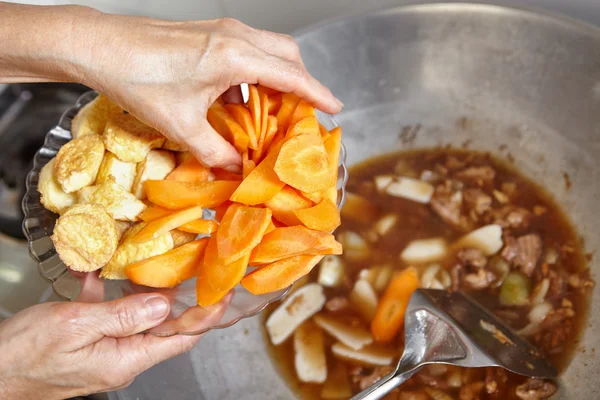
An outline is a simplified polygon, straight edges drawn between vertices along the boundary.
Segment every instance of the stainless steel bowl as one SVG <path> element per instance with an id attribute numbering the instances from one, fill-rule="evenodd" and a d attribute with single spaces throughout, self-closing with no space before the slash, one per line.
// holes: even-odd
<path id="1" fill-rule="evenodd" d="M 336 118 L 344 129 L 344 139 L 348 152 L 348 165 L 378 154 L 404 148 L 431 146 L 446 143 L 459 146 L 468 141 L 473 149 L 488 150 L 512 159 L 523 172 L 550 190 L 570 215 L 590 251 L 600 248 L 600 189 L 598 172 L 600 163 L 600 31 L 584 24 L 552 16 L 501 7 L 467 4 L 441 4 L 397 8 L 322 24 L 297 33 L 307 68 L 343 100 L 346 109 Z M 282 399 L 294 397 L 277 374 L 265 351 L 258 318 L 241 322 L 231 329 L 210 333 L 189 356 L 162 365 L 140 378 L 121 398 L 166 398 L 151 378 L 160 376 L 168 383 L 170 398 L 186 398 L 225 399 Z M 589 324 L 573 361 L 562 377 L 559 398 L 580 399 L 600 399 L 599 363 L 593 349 L 600 348 L 600 312 L 600 296 L 594 293 Z M 596 256 L 590 264 L 596 280 L 600 265 Z M 572 189 L 566 189 L 564 173 L 571 177 Z M 182 370 L 178 377 L 168 373 L 174 369 Z"/>

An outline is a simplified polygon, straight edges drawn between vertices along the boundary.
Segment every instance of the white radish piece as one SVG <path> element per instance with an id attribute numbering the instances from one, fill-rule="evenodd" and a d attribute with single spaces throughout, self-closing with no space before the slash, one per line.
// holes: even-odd
<path id="1" fill-rule="evenodd" d="M 444 238 L 432 238 L 430 239 L 416 240 L 409 242 L 406 248 L 401 252 L 400 259 L 406 263 L 414 263 L 419 264 L 433 262 L 443 259 L 447 253 L 447 244 Z"/>
<path id="2" fill-rule="evenodd" d="M 383 236 L 387 235 L 393 228 L 396 224 L 398 220 L 398 214 L 390 213 L 385 215 L 378 220 L 374 226 L 374 230 L 378 235 Z"/>
<path id="3" fill-rule="evenodd" d="M 383 192 L 387 189 L 388 185 L 392 183 L 394 179 L 394 175 L 379 175 L 374 178 L 375 184 L 376 187 L 379 192 Z"/>
<path id="4" fill-rule="evenodd" d="M 380 293 L 384 291 L 387 287 L 392 277 L 394 272 L 393 268 L 389 265 L 385 265 L 380 268 L 376 278 L 372 285 L 376 292 Z"/>
<path id="5" fill-rule="evenodd" d="M 414 201 L 419 203 L 428 204 L 435 190 L 434 186 L 427 182 L 416 179 L 404 177 L 399 177 L 388 184 L 385 190 L 387 194 L 395 197 L 399 197 Z"/>
<path id="6" fill-rule="evenodd" d="M 318 279 L 318 283 L 326 287 L 337 287 L 342 281 L 344 273 L 344 265 L 342 260 L 339 256 L 333 255 L 326 255 L 320 263 Z"/>
<path id="7" fill-rule="evenodd" d="M 362 236 L 357 233 L 350 231 L 344 231 L 339 234 L 337 238 L 342 245 L 344 250 L 344 257 L 350 260 L 355 261 L 359 261 L 364 260 L 368 258 L 370 254 L 370 250 L 368 245 Z"/>
<path id="8" fill-rule="evenodd" d="M 333 354 L 337 357 L 341 359 L 362 364 L 366 364 L 376 366 L 382 366 L 391 365 L 396 354 L 396 353 L 393 349 L 376 346 L 372 346 L 357 350 L 351 348 L 342 343 L 337 342 L 331 348 Z"/>
<path id="9" fill-rule="evenodd" d="M 359 272 L 358 277 L 359 280 L 365 280 L 371 284 L 372 285 L 374 285 L 375 281 L 376 281 L 378 276 L 381 269 L 381 267 L 377 266 L 369 268 L 363 269 Z"/>
<path id="10" fill-rule="evenodd" d="M 370 322 L 374 318 L 378 302 L 378 298 L 376 293 L 370 283 L 365 280 L 360 279 L 356 281 L 350 294 L 349 299 L 364 320 Z"/>
<path id="11" fill-rule="evenodd" d="M 454 246 L 457 248 L 473 248 L 481 250 L 486 256 L 491 256 L 497 253 L 503 247 L 502 232 L 502 228 L 500 225 L 492 224 L 480 228 L 473 231 L 459 239 Z"/>
<path id="12" fill-rule="evenodd" d="M 441 267 L 439 264 L 433 264 L 426 267 L 426 268 L 421 276 L 421 287 L 426 288 L 431 288 L 431 286 L 433 282 L 436 278 L 436 276 Z"/>
<path id="13" fill-rule="evenodd" d="M 369 331 L 361 327 L 348 325 L 341 320 L 334 317 L 323 315 L 316 315 L 314 318 L 314 322 L 322 328 L 326 332 L 347 346 L 357 351 L 366 345 L 373 343 L 373 338 Z"/>
<path id="14" fill-rule="evenodd" d="M 298 327 L 294 333 L 294 349 L 295 355 L 294 360 L 296 373 L 300 382 L 321 383 L 325 382 L 327 375 L 327 367 L 324 342 L 324 335 L 321 329 L 313 322 L 309 320 Z"/>
<path id="15" fill-rule="evenodd" d="M 336 364 L 328 375 L 326 382 L 325 382 L 321 391 L 321 398 L 328 400 L 344 400 L 348 399 L 353 395 L 348 377 L 348 373 L 346 365 L 341 362 L 336 362 Z"/>
<path id="16" fill-rule="evenodd" d="M 287 298 L 269 317 L 265 324 L 273 345 L 278 345 L 285 341 L 294 331 L 295 329 L 317 312 L 321 310 L 326 300 L 322 286 L 316 283 L 306 285 L 299 289 Z"/>

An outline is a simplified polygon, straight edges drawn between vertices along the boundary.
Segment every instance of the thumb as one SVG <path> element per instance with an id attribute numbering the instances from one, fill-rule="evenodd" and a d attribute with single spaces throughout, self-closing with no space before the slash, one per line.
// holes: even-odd
<path id="1" fill-rule="evenodd" d="M 95 336 L 94 340 L 99 340 L 103 337 L 124 337 L 143 332 L 160 324 L 169 315 L 170 305 L 166 297 L 159 294 L 137 294 L 112 301 L 103 303 L 89 304 L 85 314 L 90 316 L 91 322 L 88 327 L 90 330 L 90 336 Z"/>
<path id="2" fill-rule="evenodd" d="M 223 168 L 234 167 L 241 164 L 241 157 L 234 147 L 215 131 L 207 120 L 203 119 L 198 122 L 196 129 L 180 138 L 188 147 L 191 153 L 201 162 L 208 167 L 218 167 Z"/>

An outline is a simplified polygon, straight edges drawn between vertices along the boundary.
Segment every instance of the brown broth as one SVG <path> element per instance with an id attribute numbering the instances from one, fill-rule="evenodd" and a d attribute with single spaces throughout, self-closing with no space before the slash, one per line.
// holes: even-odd
<path id="1" fill-rule="evenodd" d="M 392 232 L 371 246 L 371 256 L 367 262 L 352 262 L 345 259 L 346 273 L 353 283 L 361 269 L 376 265 L 389 264 L 400 270 L 406 267 L 398 258 L 399 253 L 411 240 L 433 237 L 444 237 L 451 242 L 464 234 L 443 221 L 429 206 L 383 194 L 379 194 L 372 183 L 375 176 L 395 172 L 405 176 L 413 174 L 416 179 L 422 170 L 434 170 L 436 164 L 443 164 L 450 156 L 469 165 L 490 165 L 496 172 L 494 188 L 500 188 L 502 183 L 515 183 L 517 188 L 515 196 L 511 198 L 511 204 L 531 210 L 536 206 L 542 206 L 547 210 L 543 215 L 534 217 L 527 232 L 538 232 L 542 238 L 544 250 L 550 247 L 558 249 L 569 247 L 570 251 L 560 251 L 559 262 L 549 267 L 566 276 L 572 274 L 585 274 L 588 268 L 581 241 L 569 220 L 547 191 L 521 174 L 513 167 L 485 153 L 463 150 L 436 149 L 432 150 L 416 150 L 386 155 L 372 159 L 351 168 L 347 191 L 363 196 L 378 207 L 379 217 L 389 212 L 396 212 L 401 217 Z M 571 321 L 573 327 L 560 351 L 547 356 L 559 370 L 564 370 L 573 356 L 586 321 L 589 302 L 589 291 L 567 290 L 564 296 L 551 302 L 557 308 L 564 297 L 572 302 L 575 316 Z M 271 345 L 267 333 L 264 337 L 274 362 L 283 377 L 298 396 L 305 399 L 320 399 L 321 385 L 300 383 L 296 377 L 294 366 L 293 340 L 289 340 L 277 347 Z M 493 310 L 499 309 L 498 289 L 489 288 L 479 292 L 487 295 L 479 297 L 484 305 Z M 365 225 L 349 219 L 342 218 L 342 224 L 336 233 L 347 231 L 363 233 L 369 229 L 371 225 Z M 513 388 L 523 382 L 525 378 L 510 374 L 506 399 L 517 399 Z M 520 317 L 517 321 L 506 321 L 516 329 L 524 327 L 528 309 L 516 309 Z M 325 288 L 327 298 L 349 292 L 347 288 Z M 472 370 L 473 380 L 483 379 L 483 370 Z M 264 321 L 277 306 L 275 303 L 263 313 Z M 307 277 L 311 282 L 316 280 L 318 267 Z M 333 357 L 328 350 L 328 366 L 332 366 Z M 456 260 L 448 260 L 441 263 L 445 268 Z M 448 391 L 453 397 L 458 395 L 457 389 Z M 534 337 L 531 342 L 539 345 L 538 340 Z M 493 207 L 499 207 L 495 199 Z M 484 394 L 482 398 L 494 398 Z M 403 345 L 400 337 L 397 344 Z M 480 227 L 486 223 L 477 223 Z"/>

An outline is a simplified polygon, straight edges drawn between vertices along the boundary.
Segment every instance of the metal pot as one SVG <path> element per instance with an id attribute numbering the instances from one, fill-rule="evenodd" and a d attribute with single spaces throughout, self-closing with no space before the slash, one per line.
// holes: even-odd
<path id="1" fill-rule="evenodd" d="M 303 31 L 297 35 L 307 68 L 345 102 L 344 111 L 336 118 L 344 129 L 344 141 L 348 151 L 348 165 L 379 154 L 405 148 L 470 143 L 471 148 L 490 151 L 513 160 L 520 170 L 551 191 L 570 216 L 584 238 L 587 250 L 592 251 L 600 247 L 600 188 L 597 169 L 600 165 L 600 30 L 584 24 L 551 16 L 493 6 L 466 4 L 440 4 L 403 7 L 326 23 Z M 159 366 L 136 383 L 120 398 L 273 399 L 293 398 L 293 394 L 278 375 L 266 352 L 260 329 L 260 318 L 240 322 L 230 329 L 210 333 L 190 355 Z M 599 365 L 594 349 L 600 346 L 600 315 L 594 312 L 600 305 L 598 293 L 593 297 L 589 324 L 573 361 L 562 377 L 559 398 L 600 399 Z M 596 256 L 590 264 L 595 276 L 600 264 Z M 565 181 L 565 173 L 573 183 L 569 190 Z"/>

